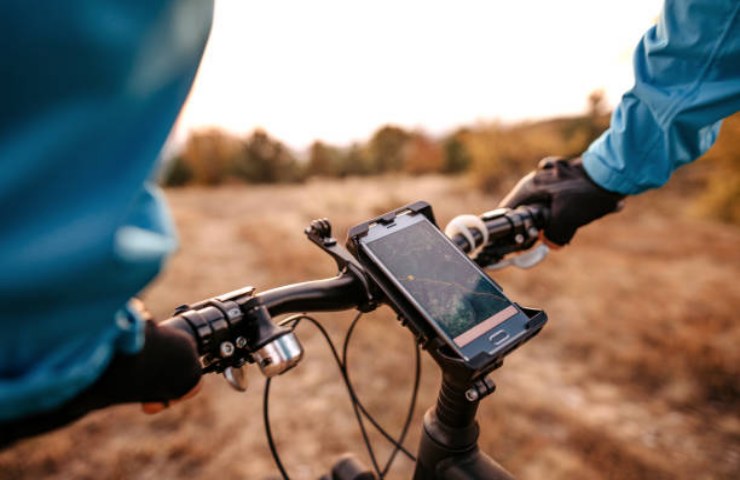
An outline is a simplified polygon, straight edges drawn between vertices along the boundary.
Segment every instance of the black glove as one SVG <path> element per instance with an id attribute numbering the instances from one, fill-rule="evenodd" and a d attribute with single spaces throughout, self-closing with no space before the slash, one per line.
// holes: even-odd
<path id="1" fill-rule="evenodd" d="M 605 215 L 620 210 L 624 195 L 608 191 L 599 186 L 591 180 L 584 169 L 580 158 L 569 160 L 552 157 L 541 160 L 537 170 L 525 176 L 501 202 L 499 206 L 511 208 L 525 204 L 543 204 L 550 208 L 549 222 L 544 231 L 545 237 L 550 241 L 561 246 L 570 242 L 577 229 Z"/>
<path id="2" fill-rule="evenodd" d="M 103 374 L 92 386 L 71 400 L 52 411 L 0 425 L 0 449 L 18 439 L 46 432 L 68 424 L 95 410 L 118 404 L 138 402 L 166 402 L 182 397 L 197 385 L 201 376 L 201 369 L 194 341 L 188 335 L 173 328 L 157 326 L 153 321 L 147 321 L 145 325 L 145 342 L 142 350 L 134 355 L 117 355 Z"/>

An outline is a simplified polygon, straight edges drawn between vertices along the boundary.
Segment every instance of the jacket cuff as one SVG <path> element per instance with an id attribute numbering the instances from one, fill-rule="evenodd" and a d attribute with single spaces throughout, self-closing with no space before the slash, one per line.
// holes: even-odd
<path id="1" fill-rule="evenodd" d="M 583 166 L 590 179 L 599 186 L 608 191 L 625 195 L 633 195 L 641 192 L 642 190 L 637 184 L 620 172 L 615 171 L 600 160 L 597 154 L 589 150 L 582 155 L 582 160 Z"/>
<path id="2" fill-rule="evenodd" d="M 151 316 L 143 308 L 143 304 L 137 299 L 132 299 L 127 305 L 116 313 L 116 325 L 119 331 L 115 344 L 116 351 L 129 355 L 137 353 L 143 348 L 144 342 L 144 328 L 145 320 Z"/>

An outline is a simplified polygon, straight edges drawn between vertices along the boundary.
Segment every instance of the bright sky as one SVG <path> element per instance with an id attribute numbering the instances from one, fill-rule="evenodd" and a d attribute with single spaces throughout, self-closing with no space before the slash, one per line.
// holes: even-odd
<path id="1" fill-rule="evenodd" d="M 631 52 L 642 34 L 656 20 L 663 0 L 363 0 L 301 0 L 269 1 L 217 0 L 212 33 L 195 85 L 174 135 L 181 140 L 191 130 L 215 125 L 241 135 L 259 127 L 295 148 L 303 148 L 318 138 L 338 145 L 366 139 L 382 124 L 392 123 L 437 134 L 480 121 L 529 119 L 583 112 L 589 92 L 603 88 L 612 107 L 632 84 Z"/>

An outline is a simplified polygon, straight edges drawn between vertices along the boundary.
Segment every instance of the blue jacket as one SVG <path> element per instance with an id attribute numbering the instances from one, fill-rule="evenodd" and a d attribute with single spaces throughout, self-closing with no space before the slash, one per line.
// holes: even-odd
<path id="1" fill-rule="evenodd" d="M 0 422 L 51 408 L 76 395 L 98 377 L 116 351 L 134 352 L 141 347 L 141 321 L 128 313 L 127 301 L 152 279 L 175 244 L 171 223 L 157 190 L 149 184 L 158 154 L 191 86 L 210 27 L 212 4 L 206 0 L 80 0 L 42 3 L 19 0 L 0 1 L 0 80 L 2 100 L 0 111 L 0 399 Z"/>
<path id="2" fill-rule="evenodd" d="M 740 110 L 740 0 L 666 0 L 658 24 L 644 35 L 637 48 L 634 57 L 635 86 L 624 95 L 613 114 L 610 127 L 583 155 L 585 169 L 596 182 L 608 190 L 630 195 L 663 185 L 678 167 L 696 159 L 714 143 L 722 119 Z"/>

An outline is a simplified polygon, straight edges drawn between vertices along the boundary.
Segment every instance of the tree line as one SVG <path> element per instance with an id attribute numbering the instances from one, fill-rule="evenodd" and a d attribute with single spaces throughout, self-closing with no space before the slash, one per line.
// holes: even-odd
<path id="1" fill-rule="evenodd" d="M 310 147 L 307 160 L 300 161 L 295 154 L 280 141 L 263 130 L 257 130 L 245 137 L 239 137 L 217 129 L 194 132 L 189 136 L 183 149 L 170 160 L 162 182 L 167 186 L 180 186 L 189 184 L 214 185 L 237 181 L 255 184 L 260 183 L 282 183 L 299 182 L 313 176 L 337 177 L 374 175 L 395 172 L 414 174 L 437 173 L 458 173 L 467 169 L 471 161 L 463 142 L 463 133 L 456 133 L 442 140 L 434 139 L 420 132 L 411 132 L 397 126 L 387 125 L 377 130 L 367 143 L 357 143 L 343 147 L 316 140 Z"/>
<path id="2" fill-rule="evenodd" d="M 181 151 L 168 161 L 161 180 L 165 186 L 208 185 L 241 182 L 252 184 L 301 182 L 316 176 L 331 177 L 364 176 L 397 173 L 413 175 L 466 173 L 477 187 L 485 191 L 493 191 L 503 185 L 510 185 L 525 173 L 533 169 L 540 158 L 551 155 L 573 156 L 581 154 L 609 125 L 609 114 L 604 107 L 603 96 L 597 91 L 589 97 L 589 108 L 584 115 L 510 125 L 497 122 L 465 127 L 439 138 L 393 125 L 381 126 L 367 141 L 345 146 L 332 145 L 322 141 L 315 141 L 308 150 L 307 158 L 301 159 L 280 141 L 261 129 L 242 137 L 216 129 L 195 132 L 190 135 Z M 740 112 L 726 119 L 718 141 L 699 163 L 707 167 L 689 167 L 701 184 L 697 207 L 702 214 L 740 225 Z"/>
<path id="3" fill-rule="evenodd" d="M 531 169 L 539 157 L 553 154 L 574 155 L 579 153 L 608 126 L 608 116 L 604 110 L 602 94 L 596 93 L 590 97 L 588 113 L 582 116 L 514 125 L 495 123 L 461 128 L 440 138 L 434 138 L 420 131 L 410 131 L 395 125 L 383 125 L 365 142 L 341 147 L 317 140 L 310 146 L 307 159 L 300 161 L 295 154 L 280 141 L 261 129 L 243 138 L 217 129 L 195 132 L 190 135 L 181 151 L 169 161 L 163 179 L 165 186 L 178 186 L 190 184 L 217 185 L 228 182 L 265 183 L 299 182 L 313 176 L 340 177 L 400 173 L 419 175 L 432 173 L 453 174 L 472 171 L 480 187 L 489 189 L 511 176 Z"/>

